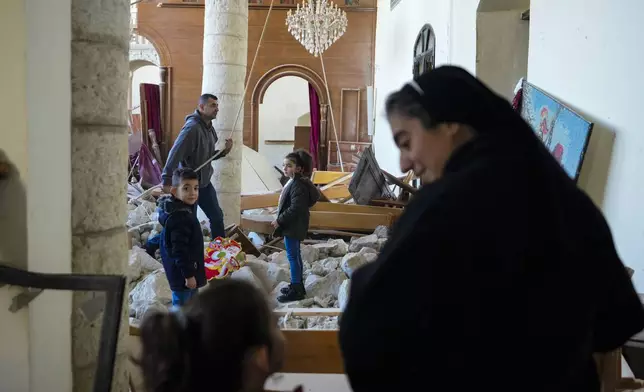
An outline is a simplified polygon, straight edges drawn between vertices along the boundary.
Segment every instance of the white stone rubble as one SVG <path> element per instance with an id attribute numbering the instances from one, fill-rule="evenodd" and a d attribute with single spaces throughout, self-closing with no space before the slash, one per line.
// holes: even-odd
<path id="1" fill-rule="evenodd" d="M 246 265 L 231 275 L 231 279 L 239 279 L 250 282 L 267 294 L 272 305 L 277 309 L 283 310 L 307 308 L 326 308 L 343 310 L 349 300 L 350 278 L 357 269 L 375 261 L 387 238 L 388 231 L 386 227 L 382 226 L 377 228 L 373 234 L 354 238 L 348 243 L 342 239 L 331 239 L 325 242 L 300 246 L 304 267 L 304 281 L 307 297 L 300 301 L 281 304 L 276 299 L 290 282 L 289 265 L 285 250 L 268 256 L 263 254 L 259 257 L 249 256 Z M 159 233 L 162 227 L 158 224 L 153 202 L 143 201 L 129 207 L 128 223 L 132 245 L 128 269 L 130 314 L 131 322 L 139 322 L 148 312 L 159 310 L 166 311 L 171 303 L 171 292 L 157 251 L 156 258 L 148 255 L 144 248 L 147 239 Z M 282 328 L 294 329 L 338 329 L 338 316 L 289 316 L 280 317 L 279 324 Z M 208 223 L 202 222 L 205 245 L 210 241 Z"/>

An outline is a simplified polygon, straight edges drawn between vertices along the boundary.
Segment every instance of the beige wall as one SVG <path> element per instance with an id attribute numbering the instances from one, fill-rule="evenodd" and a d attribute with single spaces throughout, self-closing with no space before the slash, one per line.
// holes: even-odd
<path id="1" fill-rule="evenodd" d="M 477 31 L 476 54 L 477 58 L 476 75 L 492 89 L 510 101 L 513 97 L 513 91 L 519 79 L 527 76 L 529 40 L 529 21 L 521 21 L 521 15 L 525 8 L 512 10 L 481 12 L 477 12 Z"/>
<path id="2" fill-rule="evenodd" d="M 0 77 L 0 120 L 0 148 L 17 170 L 0 185 L 0 262 L 34 271 L 53 272 L 69 272 L 71 268 L 71 224 L 70 220 L 71 198 L 70 107 L 70 66 L 71 0 L 4 0 L 0 5 L 0 51 L 3 55 Z M 4 287 L 0 292 L 0 390 L 14 392 L 31 391 L 71 391 L 71 297 L 69 293 L 49 291 L 42 294 L 26 308 L 14 314 L 7 311 L 13 297 L 21 290 Z"/>

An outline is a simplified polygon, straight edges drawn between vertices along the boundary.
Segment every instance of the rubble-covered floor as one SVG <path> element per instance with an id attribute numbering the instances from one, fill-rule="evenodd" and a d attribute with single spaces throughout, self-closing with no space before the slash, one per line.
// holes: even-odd
<path id="1" fill-rule="evenodd" d="M 304 263 L 304 274 L 307 296 L 304 300 L 281 304 L 276 301 L 281 289 L 287 285 L 290 280 L 289 266 L 285 251 L 263 254 L 259 257 L 249 255 L 246 265 L 232 274 L 230 278 L 249 281 L 266 293 L 275 308 L 284 311 L 308 308 L 342 309 L 348 299 L 349 287 L 351 274 L 359 267 L 375 260 L 387 237 L 387 227 L 379 227 L 373 234 L 352 238 L 348 241 L 338 238 L 333 238 L 310 245 L 302 245 L 301 250 Z M 160 261 L 148 255 L 143 248 L 147 238 L 159 233 L 161 228 L 156 220 L 155 203 L 147 201 L 139 201 L 129 204 L 128 224 L 132 246 L 130 253 L 128 273 L 129 285 L 130 322 L 135 325 L 151 310 L 167 311 L 171 301 L 171 292 Z M 287 313 L 279 319 L 280 327 L 287 329 L 338 329 L 338 316 L 306 316 Z M 204 222 L 204 243 L 210 241 L 207 226 Z"/>

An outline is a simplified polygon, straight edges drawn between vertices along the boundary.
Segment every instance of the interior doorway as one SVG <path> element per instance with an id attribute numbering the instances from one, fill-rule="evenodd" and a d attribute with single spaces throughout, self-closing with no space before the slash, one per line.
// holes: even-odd
<path id="1" fill-rule="evenodd" d="M 267 159 L 270 165 L 281 168 L 284 156 L 295 149 L 304 149 L 313 155 L 314 161 L 317 156 L 320 136 L 320 103 L 315 89 L 304 78 L 289 75 L 277 79 L 268 86 L 262 102 L 259 106 L 258 137 L 258 152 Z"/>
<path id="2" fill-rule="evenodd" d="M 511 101 L 514 95 L 514 89 L 518 81 L 527 76 L 529 41 L 529 16 L 530 0 L 481 0 L 477 10 L 477 40 L 476 75 L 499 94 Z"/>

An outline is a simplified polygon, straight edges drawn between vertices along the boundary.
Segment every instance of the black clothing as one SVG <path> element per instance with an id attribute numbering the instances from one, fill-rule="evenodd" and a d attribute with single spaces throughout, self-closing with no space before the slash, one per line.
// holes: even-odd
<path id="1" fill-rule="evenodd" d="M 309 179 L 300 175 L 296 175 L 286 186 L 283 190 L 279 201 L 277 221 L 279 225 L 278 230 L 275 232 L 281 236 L 293 238 L 301 241 L 306 238 L 308 231 L 310 216 L 310 209 L 320 199 L 320 192 Z"/>
<path id="2" fill-rule="evenodd" d="M 451 155 L 441 179 L 424 186 L 414 197 L 400 217 L 377 261 L 353 273 L 349 301 L 341 319 L 340 340 L 347 374 L 354 392 L 419 390 L 446 391 L 468 391 L 473 388 L 500 391 L 600 391 L 592 353 L 614 350 L 644 327 L 644 311 L 628 275 L 615 250 L 609 228 L 597 206 L 572 181 L 509 104 L 462 69 L 442 66 L 415 80 L 422 91 L 408 86 L 403 89 L 419 99 L 435 123 L 452 122 L 470 125 L 478 135 Z"/>
<path id="3" fill-rule="evenodd" d="M 163 227 L 160 237 L 160 246 L 163 265 L 171 290 L 176 291 L 189 290 L 185 285 L 185 278 L 195 277 L 198 287 L 203 287 L 206 283 L 204 260 L 204 246 L 201 226 L 196 215 L 196 205 L 190 206 L 171 196 L 166 196 L 159 199 L 159 221 Z"/>

